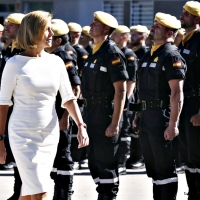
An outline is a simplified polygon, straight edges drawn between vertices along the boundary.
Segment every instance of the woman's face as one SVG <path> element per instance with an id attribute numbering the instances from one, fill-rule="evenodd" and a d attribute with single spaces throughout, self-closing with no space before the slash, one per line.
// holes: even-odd
<path id="1" fill-rule="evenodd" d="M 40 45 L 37 46 L 42 46 L 43 48 L 50 47 L 51 47 L 52 43 L 52 40 L 53 32 L 51 28 L 51 21 L 49 20 L 47 27 L 45 31 L 42 39 Z"/>

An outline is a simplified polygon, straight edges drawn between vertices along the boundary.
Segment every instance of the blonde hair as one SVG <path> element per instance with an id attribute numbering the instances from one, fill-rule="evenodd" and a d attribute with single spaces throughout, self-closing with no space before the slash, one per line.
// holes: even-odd
<path id="1" fill-rule="evenodd" d="M 47 25 L 48 21 L 52 19 L 52 14 L 48 13 L 50 12 L 40 11 L 34 11 L 27 14 L 26 15 L 23 19 L 19 28 L 16 39 L 19 47 L 25 50 L 28 49 L 33 48 L 37 48 L 37 45 L 41 40 L 43 36 L 46 29 L 47 29 Z"/>

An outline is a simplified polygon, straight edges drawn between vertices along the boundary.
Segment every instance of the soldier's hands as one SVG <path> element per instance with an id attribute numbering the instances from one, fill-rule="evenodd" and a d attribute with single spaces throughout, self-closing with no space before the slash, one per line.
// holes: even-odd
<path id="1" fill-rule="evenodd" d="M 194 126 L 200 126 L 200 114 L 199 113 L 191 117 L 190 121 L 193 125 Z"/>
<path id="2" fill-rule="evenodd" d="M 176 126 L 169 125 L 166 129 L 164 133 L 164 136 L 165 140 L 173 140 L 173 138 L 177 136 L 179 133 L 178 127 Z"/>
<path id="3" fill-rule="evenodd" d="M 0 164 L 5 164 L 6 158 L 6 154 L 7 156 L 6 150 L 4 145 L 4 141 L 0 141 Z"/>
<path id="4" fill-rule="evenodd" d="M 85 127 L 81 126 L 79 127 L 78 128 L 78 132 L 77 137 L 79 144 L 78 143 L 78 148 L 81 148 L 87 146 L 89 143 L 89 138 Z"/>
<path id="5" fill-rule="evenodd" d="M 65 130 L 69 129 L 69 114 L 67 110 L 65 110 L 65 111 L 62 116 L 63 117 L 59 120 L 59 124 L 60 130 Z"/>
<path id="6" fill-rule="evenodd" d="M 105 134 L 107 137 L 112 137 L 118 134 L 119 130 L 119 126 L 118 126 L 111 124 L 107 127 Z"/>
<path id="7" fill-rule="evenodd" d="M 139 134 L 139 116 L 140 118 L 139 113 L 135 113 L 135 116 L 132 122 L 132 128 L 135 134 Z"/>

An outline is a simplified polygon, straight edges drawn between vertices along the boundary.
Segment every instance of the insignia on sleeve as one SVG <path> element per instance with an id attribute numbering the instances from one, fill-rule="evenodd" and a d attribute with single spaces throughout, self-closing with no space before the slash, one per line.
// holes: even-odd
<path id="1" fill-rule="evenodd" d="M 73 66 L 71 60 L 69 63 L 68 61 L 65 65 L 67 69 L 72 67 Z"/>
<path id="2" fill-rule="evenodd" d="M 134 56 L 132 56 L 128 57 L 128 59 L 129 61 L 133 61 L 134 60 Z"/>
<path id="3" fill-rule="evenodd" d="M 87 59 L 88 57 L 88 55 L 83 55 L 82 57 L 83 59 Z"/>
<path id="4" fill-rule="evenodd" d="M 182 66 L 181 61 L 176 61 L 178 62 L 173 62 L 173 67 L 176 68 L 182 68 Z"/>
<path id="5" fill-rule="evenodd" d="M 158 61 L 158 57 L 157 56 L 154 60 L 154 62 L 157 62 Z"/>
<path id="6" fill-rule="evenodd" d="M 120 58 L 116 58 L 112 60 L 112 64 L 115 65 L 120 63 L 120 61 L 121 63 Z"/>
<path id="7" fill-rule="evenodd" d="M 73 53 L 73 51 L 72 50 L 68 50 L 67 53 L 69 53 L 71 56 Z"/>

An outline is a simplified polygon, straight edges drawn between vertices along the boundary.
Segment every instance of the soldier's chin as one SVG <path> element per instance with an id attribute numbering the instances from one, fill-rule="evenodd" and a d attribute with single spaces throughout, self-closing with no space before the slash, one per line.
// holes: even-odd
<path id="1" fill-rule="evenodd" d="M 148 38 L 151 40 L 153 40 L 154 39 L 154 35 L 150 34 L 149 34 Z"/>

